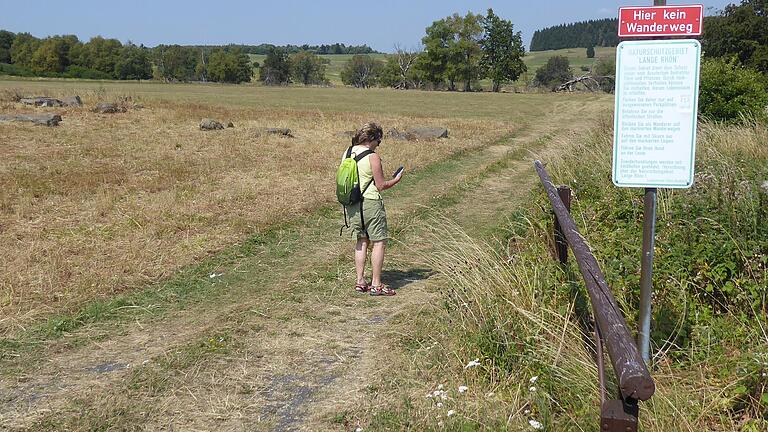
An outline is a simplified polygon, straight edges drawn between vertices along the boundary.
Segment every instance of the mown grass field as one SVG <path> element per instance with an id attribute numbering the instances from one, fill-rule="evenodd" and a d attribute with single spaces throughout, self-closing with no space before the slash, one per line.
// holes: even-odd
<path id="1" fill-rule="evenodd" d="M 385 128 L 429 125 L 449 127 L 451 138 L 427 146 L 395 141 L 381 147 L 384 159 L 415 171 L 461 150 L 467 150 L 504 135 L 546 113 L 564 98 L 560 95 L 517 95 L 405 92 L 383 89 L 266 88 L 253 86 L 138 84 L 47 80 L 0 82 L 0 93 L 12 89 L 26 95 L 82 95 L 87 105 L 82 108 L 57 109 L 64 117 L 63 125 L 51 129 L 11 123 L 0 124 L 4 143 L 0 165 L 0 235 L 5 251 L 1 258 L 4 271 L 0 277 L 0 327 L 7 335 L 25 327 L 28 323 L 76 307 L 93 298 L 105 298 L 164 279 L 174 271 L 266 227 L 333 201 L 331 177 L 339 156 L 349 139 L 338 133 L 353 129 L 371 118 L 381 122 Z M 113 100 L 129 97 L 145 106 L 119 115 L 100 115 L 88 111 L 98 100 Z M 196 126 L 205 117 L 234 122 L 235 128 L 217 132 L 202 132 Z M 294 130 L 295 140 L 256 134 L 260 127 L 287 127 Z M 6 100 L 0 104 L 1 113 L 39 111 Z"/>

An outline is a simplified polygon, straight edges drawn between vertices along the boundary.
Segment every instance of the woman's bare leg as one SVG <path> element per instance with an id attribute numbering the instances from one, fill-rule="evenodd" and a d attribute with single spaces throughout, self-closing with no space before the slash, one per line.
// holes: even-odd
<path id="1" fill-rule="evenodd" d="M 367 251 L 369 242 L 367 238 L 359 238 L 355 246 L 354 253 L 355 257 L 356 275 L 356 283 L 362 285 L 366 283 L 365 276 L 365 267 L 367 259 Z"/>
<path id="2" fill-rule="evenodd" d="M 381 285 L 381 276 L 384 260 L 384 255 L 386 243 L 386 240 L 379 241 L 372 241 L 372 251 L 371 255 L 372 267 L 372 285 L 377 286 Z"/>

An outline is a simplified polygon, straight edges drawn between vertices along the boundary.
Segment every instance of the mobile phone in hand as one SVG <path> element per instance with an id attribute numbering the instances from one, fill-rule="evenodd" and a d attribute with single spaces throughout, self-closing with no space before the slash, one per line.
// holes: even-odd
<path id="1" fill-rule="evenodd" d="M 403 170 L 404 172 L 404 168 L 405 167 L 401 166 L 394 172 L 393 177 L 393 178 L 398 176 Z"/>

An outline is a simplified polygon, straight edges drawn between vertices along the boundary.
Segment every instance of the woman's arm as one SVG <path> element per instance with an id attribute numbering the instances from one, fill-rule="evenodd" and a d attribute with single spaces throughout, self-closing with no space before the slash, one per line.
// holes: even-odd
<path id="1" fill-rule="evenodd" d="M 396 177 L 389 180 L 385 180 L 381 160 L 378 154 L 374 154 L 370 155 L 370 161 L 373 174 L 374 181 L 376 186 L 379 191 L 382 191 L 390 188 L 397 184 L 402 178 L 402 173 Z"/>

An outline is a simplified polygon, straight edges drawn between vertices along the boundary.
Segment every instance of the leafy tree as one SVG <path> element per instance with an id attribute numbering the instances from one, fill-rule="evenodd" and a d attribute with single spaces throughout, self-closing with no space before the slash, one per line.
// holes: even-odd
<path id="1" fill-rule="evenodd" d="M 11 63 L 11 47 L 15 38 L 15 34 L 11 32 L 3 30 L 0 30 L 0 63 Z"/>
<path id="2" fill-rule="evenodd" d="M 588 46 L 586 50 L 586 54 L 587 58 L 594 58 L 595 56 L 595 50 L 594 46 L 590 45 L 591 46 Z"/>
<path id="3" fill-rule="evenodd" d="M 359 54 L 353 56 L 344 66 L 341 72 L 341 76 L 342 82 L 346 85 L 351 85 L 358 88 L 366 88 L 374 86 L 378 83 L 383 67 L 382 62 L 379 61 L 366 54 Z"/>
<path id="4" fill-rule="evenodd" d="M 115 66 L 115 75 L 117 79 L 126 80 L 131 80 L 152 79 L 152 66 L 148 49 L 143 47 L 139 47 L 129 42 L 128 44 L 124 45 L 121 51 L 120 56 Z"/>
<path id="5" fill-rule="evenodd" d="M 553 89 L 558 85 L 569 80 L 573 77 L 568 58 L 563 56 L 554 56 L 548 59 L 547 63 L 536 71 L 535 80 L 539 85 L 549 87 Z"/>
<path id="6" fill-rule="evenodd" d="M 731 4 L 725 7 L 720 16 L 708 17 L 705 21 L 702 39 L 705 57 L 735 56 L 741 64 L 754 68 L 764 73 L 768 73 L 768 0 L 743 0 L 740 5 Z"/>
<path id="7" fill-rule="evenodd" d="M 450 61 L 448 65 L 447 75 L 449 78 L 454 77 L 458 80 L 464 82 L 464 91 L 471 91 L 471 83 L 478 80 L 481 74 L 480 61 L 482 52 L 480 41 L 483 35 L 483 16 L 469 13 L 464 17 L 455 14 L 449 18 L 449 23 L 454 30 L 455 38 L 455 43 L 451 45 L 451 50 Z"/>
<path id="8" fill-rule="evenodd" d="M 236 84 L 250 81 L 253 74 L 253 69 L 248 55 L 237 49 L 230 52 L 222 50 L 215 50 L 210 54 L 207 67 L 208 77 L 211 81 L 231 83 Z"/>
<path id="9" fill-rule="evenodd" d="M 281 48 L 271 47 L 268 52 L 260 71 L 260 80 L 267 85 L 282 85 L 290 82 L 290 64 L 288 60 L 288 56 L 287 51 Z"/>
<path id="10" fill-rule="evenodd" d="M 44 39 L 39 45 L 33 54 L 30 65 L 31 69 L 35 72 L 42 75 L 61 73 L 70 65 L 70 51 L 72 47 L 79 44 L 79 42 L 76 36 L 55 36 Z"/>
<path id="11" fill-rule="evenodd" d="M 122 49 L 122 43 L 116 39 L 106 39 L 100 36 L 97 36 L 92 38 L 86 43 L 72 50 L 70 57 L 72 63 L 90 69 L 99 71 L 114 77 L 115 75 L 115 67 L 120 57 Z"/>
<path id="12" fill-rule="evenodd" d="M 12 63 L 25 68 L 31 68 L 32 60 L 33 55 L 39 46 L 41 41 L 28 33 L 19 33 L 15 37 L 11 47 L 11 57 Z"/>
<path id="13" fill-rule="evenodd" d="M 702 64 L 699 99 L 699 107 L 701 115 L 717 120 L 729 122 L 739 122 L 743 115 L 756 117 L 764 120 L 768 119 L 766 108 L 768 104 L 768 78 L 756 71 L 744 67 L 722 58 L 705 60 Z"/>
<path id="14" fill-rule="evenodd" d="M 481 50 L 479 42 L 483 33 L 482 16 L 469 13 L 463 17 L 457 14 L 448 17 L 434 22 L 431 26 L 426 29 L 426 35 L 422 40 L 425 48 L 423 57 L 417 62 L 417 68 L 423 72 L 425 79 L 437 87 L 447 80 L 449 89 L 454 91 L 456 82 L 464 82 L 464 91 L 471 91 L 471 83 L 480 77 L 480 62 Z"/>
<path id="15" fill-rule="evenodd" d="M 160 45 L 154 49 L 154 59 L 158 76 L 165 81 L 188 81 L 193 80 L 196 76 L 195 74 L 198 54 L 197 49 L 175 45 Z"/>
<path id="16" fill-rule="evenodd" d="M 303 83 L 304 85 L 319 84 L 326 82 L 325 72 L 326 66 L 330 61 L 320 57 L 308 51 L 301 51 L 290 56 L 289 60 L 291 76 L 295 81 Z"/>
<path id="17" fill-rule="evenodd" d="M 421 39 L 424 46 L 424 52 L 419 57 L 416 62 L 416 68 L 421 71 L 426 81 L 432 84 L 433 87 L 438 88 L 445 82 L 448 65 L 451 60 L 451 46 L 455 42 L 453 30 L 445 18 L 432 23 L 426 30 L 426 35 Z M 454 88 L 454 84 L 452 81 L 449 86 L 450 90 Z"/>
<path id="18" fill-rule="evenodd" d="M 520 32 L 515 33 L 512 23 L 495 15 L 492 9 L 488 9 L 488 14 L 484 21 L 484 28 L 485 34 L 480 43 L 482 50 L 481 64 L 486 76 L 492 80 L 492 91 L 498 92 L 502 83 L 517 80 L 522 73 L 526 72 L 527 68 L 522 59 L 525 53 Z"/>

